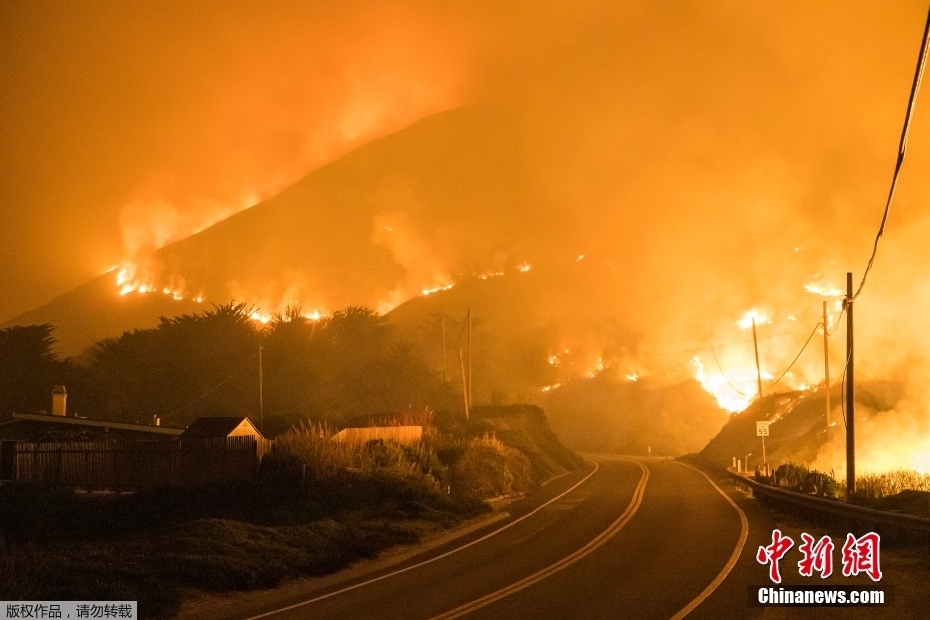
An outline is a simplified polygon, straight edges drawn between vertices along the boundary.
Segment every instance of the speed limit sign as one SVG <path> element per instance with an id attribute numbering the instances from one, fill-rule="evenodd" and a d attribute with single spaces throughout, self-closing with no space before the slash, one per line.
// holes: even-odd
<path id="1" fill-rule="evenodd" d="M 756 424 L 757 436 L 763 436 L 761 437 L 769 436 L 769 427 L 770 421 L 757 421 Z"/>

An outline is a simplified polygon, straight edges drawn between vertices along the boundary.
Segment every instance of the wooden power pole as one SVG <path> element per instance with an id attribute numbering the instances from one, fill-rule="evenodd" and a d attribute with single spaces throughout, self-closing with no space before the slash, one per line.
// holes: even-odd
<path id="1" fill-rule="evenodd" d="M 442 372 L 443 384 L 447 383 L 447 364 L 446 341 L 446 329 L 445 316 L 443 313 L 441 316 L 442 342 Z"/>
<path id="2" fill-rule="evenodd" d="M 260 413 L 259 428 L 260 432 L 264 433 L 263 424 L 263 371 L 262 352 L 263 348 L 260 344 L 259 349 L 259 397 Z"/>
<path id="3" fill-rule="evenodd" d="M 459 353 L 461 370 L 463 391 L 463 395 L 464 409 L 466 420 L 470 419 L 469 408 L 469 400 L 466 380 L 464 360 L 462 349 L 459 349 Z"/>
<path id="4" fill-rule="evenodd" d="M 755 318 L 753 315 L 752 320 L 752 327 L 755 356 L 755 360 L 757 368 L 758 399 L 761 404 L 762 394 L 761 370 L 759 359 Z M 762 439 L 762 464 L 764 468 L 766 464 L 765 436 L 763 434 Z"/>
<path id="5" fill-rule="evenodd" d="M 753 315 L 752 320 L 752 328 L 755 356 L 755 360 L 757 368 L 758 397 L 761 401 L 762 395 L 761 370 L 760 368 L 758 348 L 755 319 Z"/>
<path id="6" fill-rule="evenodd" d="M 852 272 L 847 272 L 847 296 L 845 302 L 847 318 L 847 351 L 846 374 L 846 444 L 847 492 L 849 496 L 856 491 L 855 459 L 855 417 L 854 362 L 853 315 L 853 281 Z"/>
<path id="7" fill-rule="evenodd" d="M 468 348 L 468 400 L 470 407 L 473 403 L 472 374 L 472 362 L 473 358 L 472 351 L 472 322 L 470 306 L 467 311 L 467 320 L 468 340 L 467 344 Z"/>
<path id="8" fill-rule="evenodd" d="M 825 373 L 825 413 L 827 440 L 829 444 L 831 437 L 831 414 L 830 391 L 829 354 L 829 344 L 827 314 L 827 301 L 823 300 L 823 315 L 822 319 L 823 327 L 824 367 Z"/>

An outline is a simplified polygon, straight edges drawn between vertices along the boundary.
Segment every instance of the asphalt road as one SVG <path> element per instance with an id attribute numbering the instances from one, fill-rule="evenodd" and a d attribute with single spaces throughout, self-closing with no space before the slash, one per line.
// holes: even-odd
<path id="1" fill-rule="evenodd" d="M 553 481 L 531 497 L 510 507 L 511 516 L 399 565 L 309 592 L 265 602 L 261 608 L 244 611 L 240 618 L 358 618 L 427 620 L 433 618 L 624 618 L 668 620 L 690 609 L 689 618 L 745 617 L 744 579 L 725 579 L 747 534 L 743 515 L 702 473 L 677 462 L 655 459 L 628 460 L 596 456 L 596 466 Z M 751 554 L 744 551 L 740 564 Z"/>

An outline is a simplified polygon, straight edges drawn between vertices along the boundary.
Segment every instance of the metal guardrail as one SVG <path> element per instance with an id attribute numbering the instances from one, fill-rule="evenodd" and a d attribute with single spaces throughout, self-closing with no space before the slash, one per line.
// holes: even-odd
<path id="1" fill-rule="evenodd" d="M 917 535 L 930 543 L 930 518 L 879 510 L 846 503 L 842 501 L 813 496 L 763 484 L 747 476 L 728 468 L 727 472 L 736 483 L 749 488 L 754 495 L 781 506 L 787 506 L 790 512 L 801 512 L 803 516 L 827 518 L 832 521 L 839 520 L 866 527 L 882 535 L 897 536 L 904 534 Z"/>

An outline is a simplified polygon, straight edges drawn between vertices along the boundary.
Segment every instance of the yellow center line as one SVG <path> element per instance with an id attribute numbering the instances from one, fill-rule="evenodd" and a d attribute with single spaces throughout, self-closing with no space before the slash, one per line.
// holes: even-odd
<path id="1" fill-rule="evenodd" d="M 458 618 L 513 594 L 534 584 L 579 561 L 607 542 L 621 530 L 637 511 L 642 502 L 645 488 L 650 474 L 649 469 L 640 463 L 634 462 L 643 472 L 630 503 L 618 519 L 585 546 L 555 563 L 523 579 L 497 591 L 463 605 L 433 618 L 432 620 L 447 620 Z"/>

